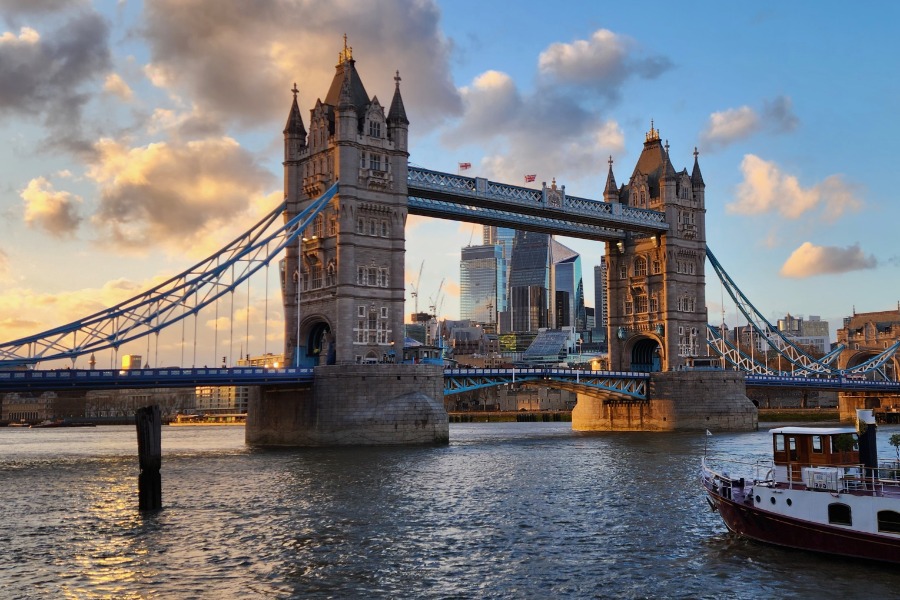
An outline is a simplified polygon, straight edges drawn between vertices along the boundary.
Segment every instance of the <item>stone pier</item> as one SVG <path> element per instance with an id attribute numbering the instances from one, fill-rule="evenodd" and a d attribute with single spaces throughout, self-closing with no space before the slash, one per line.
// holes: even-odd
<path id="1" fill-rule="evenodd" d="M 747 397 L 743 374 L 735 371 L 710 370 L 663 372 L 651 374 L 647 400 L 625 400 L 611 397 L 601 398 L 579 393 L 577 403 L 572 414 L 572 428 L 577 431 L 672 431 L 676 430 L 751 431 L 758 429 L 758 409 Z"/>
<path id="2" fill-rule="evenodd" d="M 443 369 L 433 365 L 373 364 L 369 365 L 341 365 L 315 367 L 314 384 L 252 389 L 249 400 L 246 441 L 249 445 L 302 447 L 319 446 L 447 444 L 449 440 L 449 420 L 443 404 Z"/>

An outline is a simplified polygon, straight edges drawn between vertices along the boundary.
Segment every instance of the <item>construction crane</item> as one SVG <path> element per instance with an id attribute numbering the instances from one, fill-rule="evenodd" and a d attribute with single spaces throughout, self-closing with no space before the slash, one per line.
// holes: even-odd
<path id="1" fill-rule="evenodd" d="M 431 304 L 429 307 L 431 312 L 436 318 L 439 316 L 438 313 L 442 305 L 441 292 L 445 279 L 444 277 L 440 283 L 437 291 L 434 297 L 430 298 Z"/>
<path id="2" fill-rule="evenodd" d="M 410 287 L 412 288 L 411 294 L 410 294 L 414 301 L 414 314 L 417 315 L 418 313 L 418 291 L 423 270 L 424 266 L 424 259 L 421 264 L 415 283 L 416 284 L 410 283 Z"/>

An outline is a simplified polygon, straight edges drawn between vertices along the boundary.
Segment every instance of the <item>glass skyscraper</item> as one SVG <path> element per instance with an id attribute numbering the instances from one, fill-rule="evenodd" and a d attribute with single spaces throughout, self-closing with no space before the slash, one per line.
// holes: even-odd
<path id="1" fill-rule="evenodd" d="M 550 260 L 553 267 L 553 308 L 554 318 L 553 327 L 557 329 L 569 326 L 580 332 L 586 330 L 586 317 L 581 262 L 579 254 L 551 238 L 550 249 Z"/>
<path id="2" fill-rule="evenodd" d="M 461 319 L 474 321 L 492 328 L 497 325 L 497 313 L 506 307 L 507 269 L 502 246 L 498 245 L 468 246 L 462 249 L 460 268 L 460 312 Z"/>

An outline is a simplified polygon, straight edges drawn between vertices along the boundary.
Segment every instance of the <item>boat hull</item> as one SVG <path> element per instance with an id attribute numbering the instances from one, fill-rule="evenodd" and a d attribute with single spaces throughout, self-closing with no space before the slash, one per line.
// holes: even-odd
<path id="1" fill-rule="evenodd" d="M 900 540 L 896 539 L 793 518 L 763 510 L 753 505 L 751 500 L 737 502 L 724 496 L 704 485 L 711 507 L 717 511 L 730 531 L 753 540 L 779 546 L 834 555 L 896 564 L 900 564 Z"/>

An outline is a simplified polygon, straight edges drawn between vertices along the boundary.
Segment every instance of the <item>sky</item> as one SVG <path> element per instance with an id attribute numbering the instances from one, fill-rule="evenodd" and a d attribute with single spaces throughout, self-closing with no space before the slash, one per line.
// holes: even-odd
<path id="1" fill-rule="evenodd" d="M 725 3 L 717 2 L 521 2 L 304 0 L 0 0 L 0 343 L 63 325 L 135 295 L 213 253 L 280 203 L 283 195 L 283 130 L 296 81 L 303 118 L 328 89 L 345 33 L 367 92 L 389 105 L 397 69 L 410 125 L 410 164 L 455 173 L 460 162 L 473 163 L 467 174 L 524 186 L 524 174 L 536 174 L 535 188 L 554 180 L 572 195 L 601 199 L 611 157 L 617 184 L 629 181 L 651 122 L 669 144 L 675 170 L 692 169 L 695 147 L 706 186 L 707 244 L 736 284 L 767 319 L 816 315 L 830 322 L 832 339 L 843 318 L 857 312 L 892 310 L 900 303 L 896 140 L 900 122 L 900 39 L 895 34 L 900 4 L 879 1 L 857 11 L 835 1 Z M 459 248 L 481 242 L 481 226 L 414 216 L 407 223 L 407 304 L 421 266 L 419 308 L 436 303 L 446 318 L 459 318 Z M 198 327 L 204 363 L 224 354 L 221 330 L 246 328 L 245 336 L 228 338 L 228 354 L 281 351 L 280 298 L 255 283 L 251 299 L 230 317 L 204 317 Z M 743 324 L 711 268 L 707 267 L 707 306 L 712 323 Z M 582 256 L 587 304 L 593 306 L 593 268 L 605 251 L 601 243 L 559 238 Z M 184 345 L 170 336 L 150 346 L 120 350 L 152 356 L 151 364 L 179 364 Z"/>

